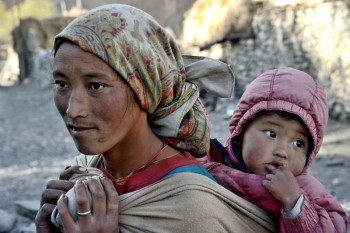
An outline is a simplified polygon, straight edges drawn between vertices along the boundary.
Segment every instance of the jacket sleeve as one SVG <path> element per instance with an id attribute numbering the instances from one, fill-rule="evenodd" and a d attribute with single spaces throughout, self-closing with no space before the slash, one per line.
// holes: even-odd
<path id="1" fill-rule="evenodd" d="M 298 216 L 292 218 L 284 216 L 282 212 L 279 222 L 280 228 L 280 232 L 291 233 L 309 232 L 326 233 L 331 232 L 346 233 L 348 226 L 348 219 L 346 213 L 341 206 L 338 201 L 333 198 L 319 181 L 306 172 L 297 178 L 299 184 L 305 197 L 301 212 Z"/>

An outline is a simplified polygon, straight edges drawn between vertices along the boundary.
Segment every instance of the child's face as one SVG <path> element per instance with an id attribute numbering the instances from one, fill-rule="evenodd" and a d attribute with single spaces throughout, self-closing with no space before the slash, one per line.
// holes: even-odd
<path id="1" fill-rule="evenodd" d="M 302 125 L 295 119 L 290 119 L 284 118 L 275 113 L 270 113 L 267 115 L 263 115 L 259 116 L 250 123 L 244 132 L 242 144 L 242 157 L 247 167 L 254 173 L 264 175 L 270 173 L 278 166 L 283 166 L 291 171 L 295 176 L 300 174 L 302 172 L 306 162 L 307 153 L 309 146 L 309 142 L 306 131 Z"/>

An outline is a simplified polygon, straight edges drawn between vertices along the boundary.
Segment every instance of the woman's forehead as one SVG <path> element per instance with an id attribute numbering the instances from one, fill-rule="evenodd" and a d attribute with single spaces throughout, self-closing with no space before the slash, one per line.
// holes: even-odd
<path id="1" fill-rule="evenodd" d="M 86 52 L 81 49 L 76 45 L 69 43 L 63 43 L 57 51 L 54 61 L 54 69 L 53 71 L 54 75 L 58 73 L 71 72 L 79 72 L 87 78 L 91 78 L 91 77 L 103 79 L 110 79 L 110 81 L 115 80 L 115 76 L 119 76 L 109 65 L 93 54 Z"/>

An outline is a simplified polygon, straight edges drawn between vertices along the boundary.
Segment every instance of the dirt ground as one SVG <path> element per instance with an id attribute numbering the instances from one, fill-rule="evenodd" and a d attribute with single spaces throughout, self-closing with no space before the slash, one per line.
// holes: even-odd
<path id="1" fill-rule="evenodd" d="M 33 81 L 23 85 L 10 87 L 0 87 L 0 197 L 0 209 L 11 210 L 14 202 L 20 200 L 40 200 L 40 195 L 48 180 L 57 178 L 59 173 L 72 157 L 78 153 L 60 117 L 53 104 L 52 97 L 52 92 L 50 88 L 43 88 Z M 328 125 L 322 148 L 310 171 L 313 175 L 321 181 L 328 190 L 350 214 L 350 184 L 349 180 L 350 174 L 350 123 L 330 121 Z M 226 107 L 222 107 L 215 112 L 210 112 L 212 124 L 212 137 L 216 138 L 223 143 L 229 134 L 227 125 L 229 120 Z"/>

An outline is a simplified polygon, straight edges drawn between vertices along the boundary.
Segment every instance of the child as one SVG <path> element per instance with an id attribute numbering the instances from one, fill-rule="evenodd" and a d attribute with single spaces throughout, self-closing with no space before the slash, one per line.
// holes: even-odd
<path id="1" fill-rule="evenodd" d="M 307 172 L 320 148 L 328 119 L 328 109 L 326 97 L 323 88 L 314 81 L 308 74 L 292 68 L 282 68 L 265 72 L 252 82 L 247 88 L 236 107 L 230 123 L 230 129 L 231 135 L 228 139 L 226 149 L 215 138 L 211 142 L 211 151 L 203 160 L 207 169 L 217 180 L 223 186 L 245 199 L 273 214 L 279 221 L 279 232 L 346 232 L 348 221 L 346 214 L 339 203 L 329 194 L 321 183 Z"/>

